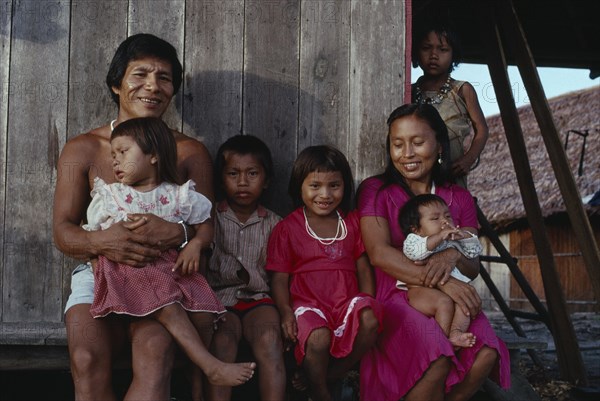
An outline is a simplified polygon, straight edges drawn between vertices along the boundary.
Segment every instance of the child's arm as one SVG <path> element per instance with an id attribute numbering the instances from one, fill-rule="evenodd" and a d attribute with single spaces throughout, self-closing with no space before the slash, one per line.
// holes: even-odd
<path id="1" fill-rule="evenodd" d="M 365 251 L 356 262 L 357 271 L 357 275 L 359 290 L 362 293 L 368 294 L 374 297 L 375 295 L 375 280 L 373 270 L 367 255 Z"/>
<path id="2" fill-rule="evenodd" d="M 206 244 L 210 244 L 213 239 L 213 226 L 209 219 L 200 224 L 193 225 L 195 232 L 194 237 L 188 240 L 188 242 L 180 252 L 173 268 L 173 271 L 180 269 L 183 275 L 194 273 L 200 271 L 200 264 L 201 260 L 205 262 L 207 259 L 201 259 L 201 253 Z M 186 228 L 183 226 L 182 230 Z"/>
<path id="3" fill-rule="evenodd" d="M 465 101 L 468 113 L 472 123 L 474 131 L 474 136 L 470 146 L 466 153 L 452 164 L 452 173 L 456 176 L 463 176 L 467 174 L 480 155 L 487 141 L 489 133 L 488 127 L 474 88 L 470 83 L 465 82 L 458 93 Z"/>
<path id="4" fill-rule="evenodd" d="M 289 282 L 289 274 L 281 272 L 273 272 L 271 280 L 271 287 L 273 298 L 281 316 L 281 323 L 284 336 L 285 339 L 293 342 L 297 342 L 297 325 L 295 316 L 290 303 Z"/>

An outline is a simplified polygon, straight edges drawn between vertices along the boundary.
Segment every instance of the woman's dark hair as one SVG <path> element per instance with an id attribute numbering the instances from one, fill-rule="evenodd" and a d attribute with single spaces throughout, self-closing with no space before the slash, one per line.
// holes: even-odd
<path id="1" fill-rule="evenodd" d="M 344 185 L 344 195 L 339 207 L 345 214 L 351 210 L 354 190 L 354 182 L 351 169 L 347 160 L 343 153 L 334 147 L 326 145 L 306 147 L 298 156 L 294 163 L 288 188 L 288 192 L 292 199 L 295 208 L 303 205 L 302 196 L 302 185 L 306 177 L 313 172 L 334 172 L 339 171 L 343 177 Z"/>
<path id="2" fill-rule="evenodd" d="M 182 184 L 177 171 L 177 149 L 175 140 L 171 131 L 165 123 L 159 118 L 136 118 L 127 120 L 116 126 L 111 135 L 111 141 L 117 137 L 125 136 L 133 138 L 144 154 L 148 155 L 153 154 L 157 156 L 158 160 L 157 166 L 159 177 L 162 182 L 168 182 L 178 184 Z"/>
<path id="3" fill-rule="evenodd" d="M 438 21 L 430 21 L 418 26 L 413 29 L 412 50 L 411 48 L 412 64 L 414 68 L 418 67 L 419 57 L 419 48 L 422 42 L 430 32 L 434 32 L 440 41 L 444 37 L 448 44 L 452 49 L 452 61 L 448 69 L 448 73 L 452 72 L 459 64 L 462 60 L 462 50 L 459 39 L 455 31 L 452 27 L 450 23 Z"/>
<path id="4" fill-rule="evenodd" d="M 390 155 L 390 133 L 389 129 L 394 121 L 406 117 L 413 116 L 422 120 L 428 124 L 435 133 L 436 140 L 440 145 L 442 150 L 441 153 L 442 164 L 435 163 L 432 172 L 432 179 L 436 186 L 440 187 L 447 183 L 450 179 L 450 147 L 447 127 L 436 109 L 432 105 L 426 104 L 421 105 L 417 104 L 405 104 L 395 109 L 387 119 L 388 133 L 386 141 L 386 147 L 388 154 L 388 164 L 384 172 L 379 177 L 384 183 L 381 189 L 393 184 L 399 185 L 410 196 L 414 195 L 403 177 L 394 165 Z"/>
<path id="5" fill-rule="evenodd" d="M 129 37 L 119 45 L 112 60 L 107 74 L 106 81 L 109 91 L 114 102 L 119 106 L 119 96 L 113 92 L 112 87 L 120 87 L 128 65 L 132 61 L 141 59 L 145 57 L 154 57 L 169 62 L 172 68 L 172 82 L 175 95 L 181 86 L 183 68 L 177 56 L 176 49 L 168 42 L 151 34 L 140 33 Z"/>
<path id="6" fill-rule="evenodd" d="M 256 137 L 251 135 L 236 135 L 226 140 L 218 149 L 215 160 L 214 178 L 215 186 L 215 192 L 218 199 L 224 199 L 222 176 L 226 163 L 225 153 L 232 153 L 242 155 L 252 155 L 260 162 L 265 172 L 267 182 L 271 180 L 273 176 L 273 164 L 271 152 L 268 147 L 263 141 Z"/>
<path id="7" fill-rule="evenodd" d="M 398 220 L 400 227 L 405 236 L 415 231 L 420 228 L 420 223 L 421 215 L 418 210 L 422 206 L 428 206 L 432 204 L 441 204 L 447 206 L 445 201 L 437 195 L 433 194 L 422 194 L 413 197 L 408 200 L 401 209 Z"/>

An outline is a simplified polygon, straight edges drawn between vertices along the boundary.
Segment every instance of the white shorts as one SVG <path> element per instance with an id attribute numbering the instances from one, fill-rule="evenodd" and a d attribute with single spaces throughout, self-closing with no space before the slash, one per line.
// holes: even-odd
<path id="1" fill-rule="evenodd" d="M 91 264 L 87 263 L 88 264 L 81 264 L 75 268 L 72 273 L 71 286 L 71 293 L 65 307 L 65 314 L 69 308 L 75 305 L 84 304 L 92 304 L 94 297 L 94 277 Z"/>

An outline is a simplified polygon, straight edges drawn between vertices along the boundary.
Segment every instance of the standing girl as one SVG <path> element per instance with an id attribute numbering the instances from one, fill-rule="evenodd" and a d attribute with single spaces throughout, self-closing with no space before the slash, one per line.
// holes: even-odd
<path id="1" fill-rule="evenodd" d="M 179 253 L 174 249 L 167 250 L 154 262 L 139 268 L 111 261 L 102 255 L 92 262 L 95 277 L 94 300 L 90 312 L 96 319 L 111 314 L 124 314 L 134 316 L 150 316 L 163 324 L 190 359 L 204 372 L 211 383 L 226 385 L 238 385 L 248 380 L 253 374 L 254 364 L 229 364 L 221 362 L 210 354 L 198 332 L 203 330 L 208 319 L 214 320 L 215 314 L 224 313 L 224 308 L 199 272 L 201 247 L 200 225 L 210 218 L 211 202 L 202 195 L 194 191 L 194 184 L 191 180 L 179 186 L 176 168 L 176 146 L 174 138 L 166 124 L 157 118 L 136 118 L 120 123 L 113 131 L 111 137 L 111 152 L 116 183 L 107 184 L 100 178 L 95 179 L 91 202 L 88 208 L 86 230 L 91 231 L 105 229 L 135 213 L 152 213 L 168 221 L 181 223 L 187 241 L 180 247 Z M 188 223 L 196 229 L 196 235 L 188 240 Z M 203 341 L 211 341 L 209 334 Z"/>
<path id="2" fill-rule="evenodd" d="M 314 399 L 331 400 L 326 381 L 338 378 L 355 364 L 375 342 L 383 311 L 373 298 L 375 285 L 371 268 L 364 250 L 357 215 L 349 212 L 353 193 L 353 180 L 349 164 L 341 152 L 329 146 L 312 146 L 301 152 L 294 164 L 288 190 L 297 209 L 275 227 L 269 240 L 266 269 L 273 271 L 272 284 L 273 297 L 281 315 L 284 338 L 295 343 L 296 362 L 303 367 Z"/>
<path id="3" fill-rule="evenodd" d="M 436 108 L 447 126 L 450 143 L 450 150 L 451 172 L 457 184 L 466 188 L 467 182 L 466 176 L 477 162 L 488 138 L 488 128 L 475 91 L 472 85 L 465 81 L 453 80 L 450 74 L 459 63 L 460 59 L 460 49 L 456 35 L 451 31 L 439 26 L 429 26 L 417 33 L 414 38 L 413 55 L 413 63 L 417 63 L 424 73 L 412 87 L 413 101 L 418 104 L 431 104 Z M 471 133 L 471 125 L 474 132 L 469 148 L 465 153 L 464 146 L 465 139 Z"/>

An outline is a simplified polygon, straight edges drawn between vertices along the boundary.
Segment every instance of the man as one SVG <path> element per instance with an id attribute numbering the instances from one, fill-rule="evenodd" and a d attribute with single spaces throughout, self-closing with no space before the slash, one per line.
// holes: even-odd
<path id="1" fill-rule="evenodd" d="M 128 38 L 118 47 L 110 66 L 106 81 L 112 97 L 118 106 L 117 118 L 103 126 L 71 139 L 62 150 L 58 163 L 58 176 L 55 192 L 53 216 L 53 233 L 57 248 L 67 255 L 84 261 L 102 255 L 114 261 L 141 267 L 158 256 L 161 250 L 177 247 L 184 242 L 186 237 L 180 224 L 167 222 L 151 214 L 132 216 L 131 222 L 115 224 L 107 230 L 92 232 L 84 231 L 80 225 L 85 218 L 94 179 L 98 177 L 109 183 L 115 182 L 112 169 L 110 137 L 113 128 L 121 122 L 136 117 L 161 117 L 179 89 L 182 79 L 182 66 L 172 45 L 154 35 L 138 34 Z M 116 400 L 111 381 L 112 357 L 122 350 L 128 338 L 131 342 L 133 379 L 124 399 L 133 400 L 168 400 L 171 369 L 173 364 L 174 346 L 172 338 L 160 323 L 149 318 L 129 319 L 122 317 L 92 318 L 89 311 L 93 298 L 93 274 L 89 265 L 83 263 L 74 270 L 72 280 L 72 292 L 66 306 L 65 318 L 71 365 L 77 400 Z M 195 180 L 198 191 L 213 200 L 211 158 L 205 146 L 196 140 L 174 131 L 178 152 L 177 167 L 181 178 Z M 212 240 L 212 227 L 208 226 L 205 236 L 207 248 Z M 191 227 L 187 227 L 188 235 L 193 235 Z"/>

